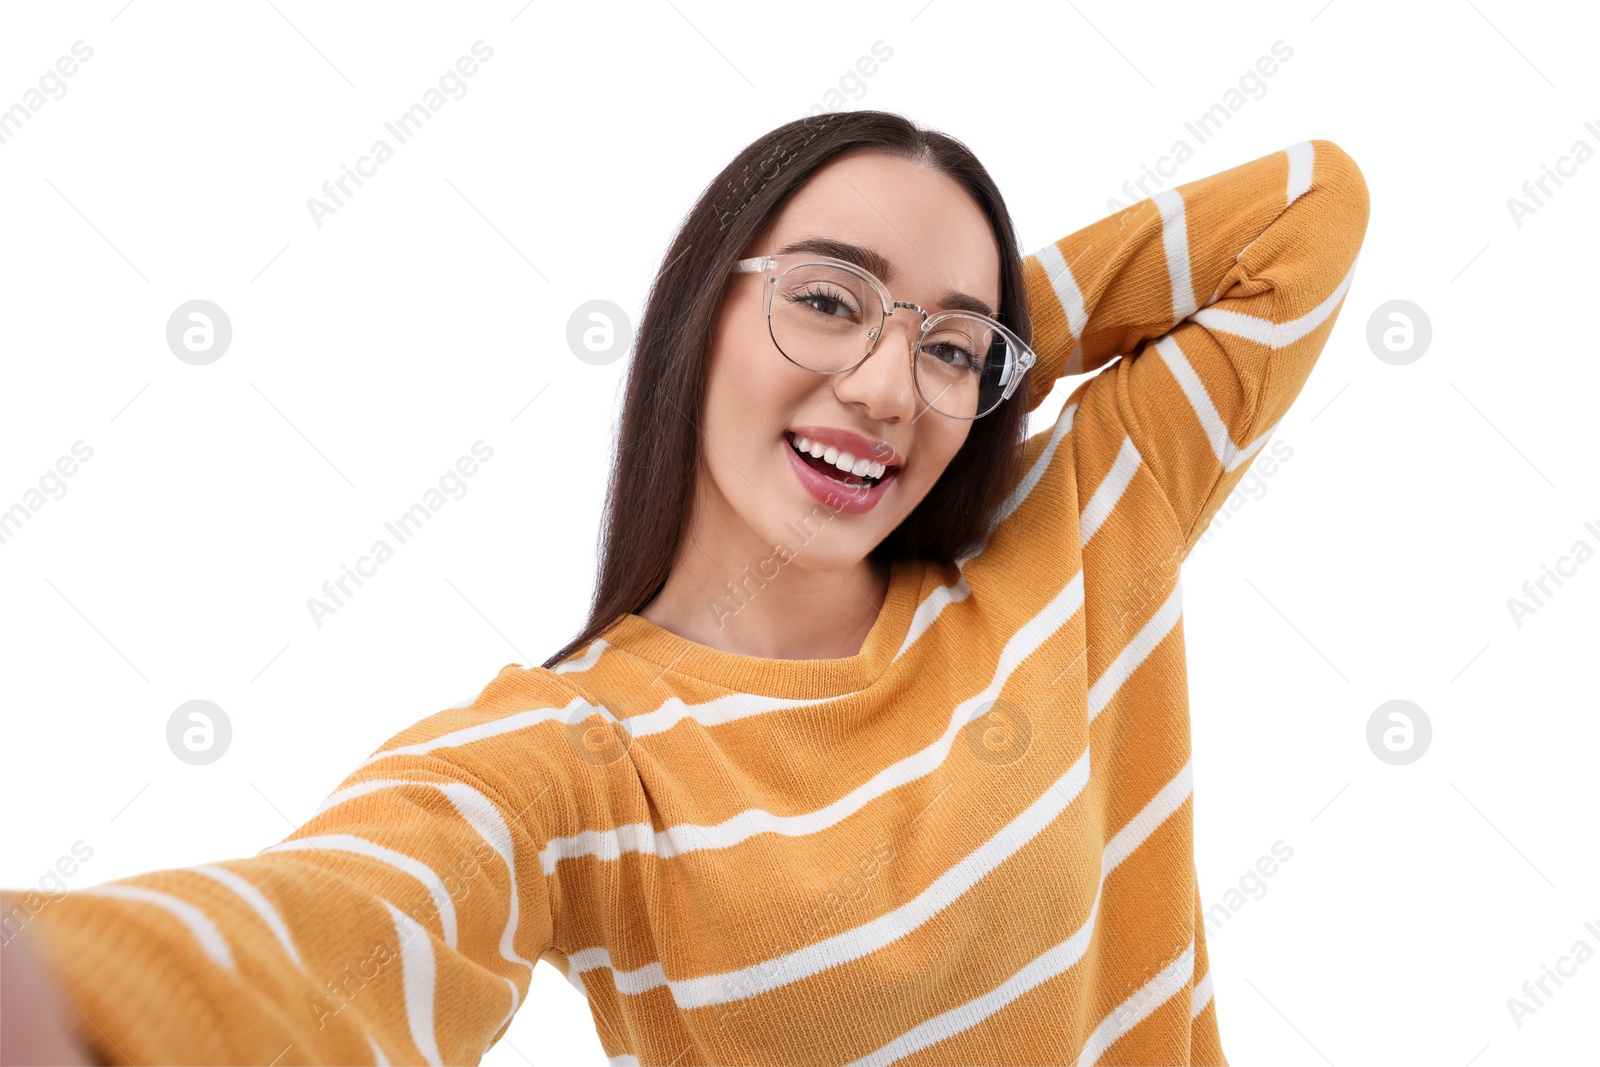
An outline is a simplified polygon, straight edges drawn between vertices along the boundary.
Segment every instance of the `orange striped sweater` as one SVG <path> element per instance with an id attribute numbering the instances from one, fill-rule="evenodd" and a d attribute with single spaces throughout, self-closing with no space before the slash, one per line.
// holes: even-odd
<path id="1" fill-rule="evenodd" d="M 1044 247 L 1024 261 L 1040 356 L 1025 403 L 1037 408 L 1059 376 L 1109 367 L 1078 385 L 1050 427 L 1027 440 L 1024 471 L 981 549 L 955 563 L 895 562 L 885 605 L 857 655 L 833 660 L 765 660 L 696 645 L 634 614 L 554 670 L 507 665 L 469 704 L 439 712 L 397 734 L 354 770 L 306 824 L 256 856 L 143 874 L 76 890 L 35 917 L 64 992 L 93 1024 L 84 1034 L 112 1063 L 474 1063 L 504 1032 L 544 958 L 584 993 L 611 1064 L 1224 1063 L 1193 856 L 1190 737 L 1178 566 L 1299 394 L 1343 304 L 1366 227 L 1369 194 L 1358 166 L 1334 143 L 1312 140 L 1154 195 Z"/>

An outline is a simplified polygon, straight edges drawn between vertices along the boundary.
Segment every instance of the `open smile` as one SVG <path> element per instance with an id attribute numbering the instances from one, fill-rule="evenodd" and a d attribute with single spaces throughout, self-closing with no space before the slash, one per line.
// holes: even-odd
<path id="1" fill-rule="evenodd" d="M 854 514 L 870 511 L 883 496 L 901 469 L 900 463 L 881 463 L 865 457 L 856 457 L 831 445 L 826 446 L 794 431 L 785 431 L 784 448 L 790 463 L 802 485 L 816 499 L 832 508 Z"/>

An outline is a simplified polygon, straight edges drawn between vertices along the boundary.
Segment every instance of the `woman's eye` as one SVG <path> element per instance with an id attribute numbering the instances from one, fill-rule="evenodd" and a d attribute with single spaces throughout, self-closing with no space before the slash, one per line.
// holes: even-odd
<path id="1" fill-rule="evenodd" d="M 978 360 L 976 356 L 957 346 L 948 344 L 936 344 L 929 346 L 925 346 L 934 356 L 952 367 L 976 370 L 978 366 Z"/>
<path id="2" fill-rule="evenodd" d="M 829 316 L 847 317 L 852 314 L 852 310 L 844 301 L 824 293 L 815 292 L 800 295 L 797 299 L 822 314 Z"/>

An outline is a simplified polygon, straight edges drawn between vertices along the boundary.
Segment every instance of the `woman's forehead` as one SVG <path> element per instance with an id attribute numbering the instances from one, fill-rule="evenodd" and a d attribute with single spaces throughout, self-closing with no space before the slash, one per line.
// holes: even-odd
<path id="1" fill-rule="evenodd" d="M 820 238 L 848 243 L 875 251 L 888 272 L 879 276 L 890 286 L 905 278 L 910 284 L 943 286 L 973 293 L 993 304 L 998 304 L 999 260 L 994 234 L 982 209 L 956 181 L 925 165 L 875 152 L 847 154 L 821 167 L 793 195 L 767 228 L 764 245 L 755 254 L 773 254 L 779 247 Z"/>

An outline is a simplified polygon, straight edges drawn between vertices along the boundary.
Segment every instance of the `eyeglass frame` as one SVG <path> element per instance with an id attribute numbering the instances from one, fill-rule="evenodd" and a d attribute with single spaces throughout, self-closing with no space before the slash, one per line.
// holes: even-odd
<path id="1" fill-rule="evenodd" d="M 856 264 L 836 258 L 805 253 L 791 253 L 786 255 L 750 257 L 736 261 L 729 274 L 766 273 L 777 270 L 780 259 L 793 261 L 781 271 L 770 275 L 764 289 L 764 308 L 773 344 L 789 362 L 813 373 L 828 375 L 847 373 L 857 368 L 875 351 L 890 317 L 898 308 L 909 308 L 921 314 L 921 330 L 908 354 L 914 385 L 927 406 L 946 418 L 974 421 L 998 410 L 1005 401 L 1011 398 L 1039 358 L 1036 352 L 1010 329 L 989 316 L 966 310 L 937 311 L 931 318 L 928 311 L 914 302 L 893 300 L 885 284 L 871 272 Z M 836 371 L 820 371 L 800 363 L 786 353 L 777 342 L 772 325 L 772 301 L 779 278 L 794 268 L 819 265 L 841 268 L 867 282 L 879 298 L 882 315 L 879 327 L 869 332 L 873 342 L 855 363 Z M 1019 369 L 1004 387 L 1002 395 L 989 409 L 974 416 L 952 415 L 940 409 L 923 394 L 916 370 L 916 358 L 922 349 L 922 342 L 932 326 L 950 316 L 978 319 L 1000 334 L 1014 354 Z"/>

